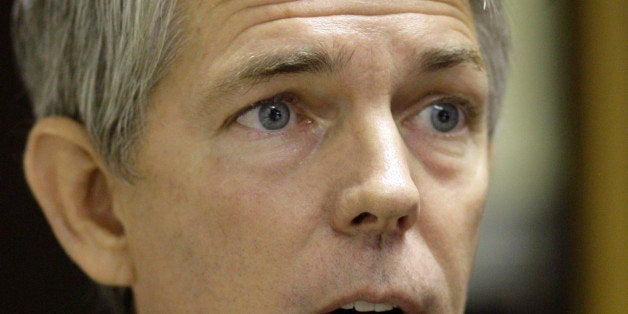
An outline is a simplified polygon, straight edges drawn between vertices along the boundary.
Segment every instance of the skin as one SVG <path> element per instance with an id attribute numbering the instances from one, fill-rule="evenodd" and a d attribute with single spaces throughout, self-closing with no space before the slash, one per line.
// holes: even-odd
<path id="1" fill-rule="evenodd" d="M 97 217 L 110 233 L 125 240 L 106 242 L 124 252 L 124 258 L 116 260 L 118 284 L 131 285 L 139 313 L 204 312 L 229 313 L 320 313 L 357 300 L 398 304 L 407 312 L 462 313 L 488 184 L 490 145 L 486 122 L 488 95 L 487 77 L 480 61 L 464 61 L 434 71 L 421 66 L 428 51 L 442 49 L 478 50 L 469 4 L 465 1 L 257 1 L 186 1 L 180 3 L 184 14 L 183 31 L 187 41 L 173 67 L 152 94 L 134 167 L 142 175 L 131 184 L 105 173 L 112 216 Z M 237 81 L 237 74 L 252 57 L 313 50 L 326 52 L 334 62 L 333 69 L 279 74 L 251 81 Z M 246 111 L 258 102 L 277 95 L 292 108 L 291 122 L 276 132 L 260 129 L 255 111 Z M 446 134 L 433 129 L 429 117 L 430 106 L 444 99 L 458 106 L 466 120 Z M 93 278 L 102 278 L 83 261 L 88 253 L 64 243 L 64 247 Z"/>

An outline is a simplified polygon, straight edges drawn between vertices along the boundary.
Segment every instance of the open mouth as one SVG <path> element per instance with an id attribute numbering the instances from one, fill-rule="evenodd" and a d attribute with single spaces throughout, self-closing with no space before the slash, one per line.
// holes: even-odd
<path id="1" fill-rule="evenodd" d="M 364 301 L 357 301 L 345 305 L 340 308 L 330 312 L 330 314 L 345 313 L 382 313 L 403 314 L 403 311 L 392 304 L 384 303 L 371 303 Z"/>

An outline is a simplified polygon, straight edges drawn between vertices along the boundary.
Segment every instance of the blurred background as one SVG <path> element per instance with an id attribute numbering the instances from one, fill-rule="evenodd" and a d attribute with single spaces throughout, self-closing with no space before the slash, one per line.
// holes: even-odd
<path id="1" fill-rule="evenodd" d="M 469 292 L 467 313 L 626 313 L 628 306 L 628 242 L 627 159 L 628 108 L 627 81 L 627 1 L 619 0 L 544 1 L 540 0 L 507 0 L 506 4 L 513 35 L 512 66 L 502 118 L 497 131 L 492 181 L 476 263 Z M 17 77 L 10 45 L 9 30 L 10 0 L 0 3 L 0 123 L 0 280 L 0 313 L 92 313 L 97 300 L 95 289 L 86 278 L 69 260 L 58 245 L 26 186 L 21 170 L 21 157 L 25 139 L 32 122 L 26 97 Z"/>
<path id="2" fill-rule="evenodd" d="M 627 1 L 566 1 L 506 0 L 512 34 L 511 69 L 503 112 L 495 140 L 494 168 L 476 263 L 470 287 L 468 312 L 480 313 L 628 313 L 628 243 L 627 162 L 628 107 L 627 82 Z"/>

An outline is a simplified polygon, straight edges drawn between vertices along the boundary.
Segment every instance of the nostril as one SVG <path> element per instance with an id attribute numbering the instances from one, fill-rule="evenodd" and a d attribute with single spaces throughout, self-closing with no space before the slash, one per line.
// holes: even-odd
<path id="1" fill-rule="evenodd" d="M 377 217 L 367 212 L 363 212 L 356 217 L 350 222 L 354 225 L 360 224 L 363 223 L 373 223 L 377 221 Z"/>
<path id="2" fill-rule="evenodd" d="M 407 214 L 406 216 L 400 217 L 397 222 L 397 223 L 399 230 L 405 230 L 409 228 L 411 224 L 410 219 L 410 218 Z"/>

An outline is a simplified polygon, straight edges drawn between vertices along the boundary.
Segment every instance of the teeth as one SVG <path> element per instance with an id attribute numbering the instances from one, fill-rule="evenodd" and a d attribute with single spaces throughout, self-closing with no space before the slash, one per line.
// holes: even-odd
<path id="1" fill-rule="evenodd" d="M 394 306 L 391 304 L 381 303 L 379 304 L 375 304 L 374 311 L 376 312 L 380 312 L 389 311 L 393 310 Z"/>
<path id="2" fill-rule="evenodd" d="M 363 301 L 357 301 L 354 303 L 355 309 L 356 311 L 361 312 L 374 311 L 375 307 L 375 304 L 370 303 Z"/>
<path id="3" fill-rule="evenodd" d="M 347 304 L 341 307 L 342 309 L 349 310 L 354 308 L 354 304 L 352 303 L 348 303 L 350 304 Z"/>
<path id="4" fill-rule="evenodd" d="M 381 303 L 375 304 L 363 301 L 355 301 L 357 302 L 350 303 L 342 306 L 341 308 L 347 310 L 354 309 L 358 312 L 379 312 L 390 311 L 394 309 L 394 305 L 385 303 Z"/>

